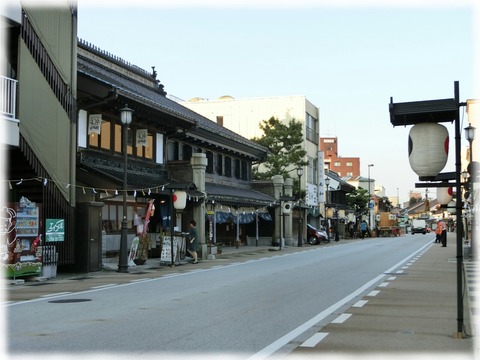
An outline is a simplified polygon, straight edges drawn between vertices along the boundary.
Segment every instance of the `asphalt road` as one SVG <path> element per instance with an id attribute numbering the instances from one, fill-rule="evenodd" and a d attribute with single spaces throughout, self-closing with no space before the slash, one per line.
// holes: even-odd
<path id="1" fill-rule="evenodd" d="M 14 301 L 5 305 L 6 316 L 7 350 L 11 355 L 29 355 L 37 357 L 53 353 L 66 355 L 99 354 L 121 354 L 130 356 L 187 355 L 234 355 L 243 358 L 264 358 L 273 354 L 285 354 L 292 350 L 292 339 L 296 343 L 305 341 L 319 328 L 356 302 L 419 251 L 431 242 L 431 237 L 416 235 L 396 238 L 377 238 L 326 247 L 310 247 L 306 250 L 230 263 L 214 262 L 202 267 L 189 266 L 187 270 L 157 277 L 143 276 L 109 284 L 103 283 L 85 288 L 84 283 L 78 291 L 65 294 L 53 294 L 25 301 Z"/>

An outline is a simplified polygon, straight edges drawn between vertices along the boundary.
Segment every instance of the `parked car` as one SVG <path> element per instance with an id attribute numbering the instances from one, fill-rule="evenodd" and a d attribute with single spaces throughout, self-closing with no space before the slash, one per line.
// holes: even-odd
<path id="1" fill-rule="evenodd" d="M 313 226 L 309 224 L 307 224 L 307 241 L 309 244 L 314 245 L 318 244 L 323 241 L 324 242 L 328 241 L 328 237 L 326 231 L 322 229 L 318 229 Z"/>

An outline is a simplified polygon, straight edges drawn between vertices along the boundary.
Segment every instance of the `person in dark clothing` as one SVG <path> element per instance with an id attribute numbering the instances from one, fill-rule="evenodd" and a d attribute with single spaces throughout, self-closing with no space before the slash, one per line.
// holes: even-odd
<path id="1" fill-rule="evenodd" d="M 442 228 L 442 231 L 440 237 L 442 245 L 442 247 L 446 247 L 447 241 L 447 228 L 443 222 L 438 223 L 441 224 Z"/>
<path id="2" fill-rule="evenodd" d="M 198 257 L 197 253 L 199 241 L 198 237 L 198 233 L 196 228 L 196 224 L 195 220 L 191 220 L 189 224 L 189 241 L 188 245 L 187 250 L 191 255 L 193 259 L 192 264 L 197 264 L 198 262 Z"/>
<path id="3" fill-rule="evenodd" d="M 363 220 L 360 225 L 361 234 L 361 238 L 364 239 L 366 234 L 367 234 L 368 228 L 367 224 L 365 220 Z"/>

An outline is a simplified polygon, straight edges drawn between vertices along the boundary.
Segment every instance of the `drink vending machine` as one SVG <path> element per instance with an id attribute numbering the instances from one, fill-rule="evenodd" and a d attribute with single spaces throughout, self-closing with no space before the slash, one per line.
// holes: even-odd
<path id="1" fill-rule="evenodd" d="M 43 230 L 41 212 L 41 206 L 34 203 L 22 196 L 19 203 L 10 203 L 0 208 L 0 252 L 1 264 L 4 277 L 14 278 L 24 276 L 41 275 L 42 271 L 42 234 Z"/>

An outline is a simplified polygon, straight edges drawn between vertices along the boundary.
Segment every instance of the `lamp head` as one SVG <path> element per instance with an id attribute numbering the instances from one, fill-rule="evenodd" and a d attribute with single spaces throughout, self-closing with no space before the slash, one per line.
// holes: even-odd
<path id="1" fill-rule="evenodd" d="M 120 110 L 120 120 L 123 125 L 127 125 L 127 126 L 131 123 L 133 110 L 131 109 L 125 104 L 125 106 L 121 109 Z"/>
<path id="2" fill-rule="evenodd" d="M 303 166 L 299 164 L 297 168 L 297 174 L 300 178 L 303 174 Z"/>
<path id="3" fill-rule="evenodd" d="M 465 133 L 466 140 L 470 142 L 474 140 L 475 138 L 475 130 L 477 129 L 469 124 L 470 125 L 465 128 L 464 127 Z"/>

